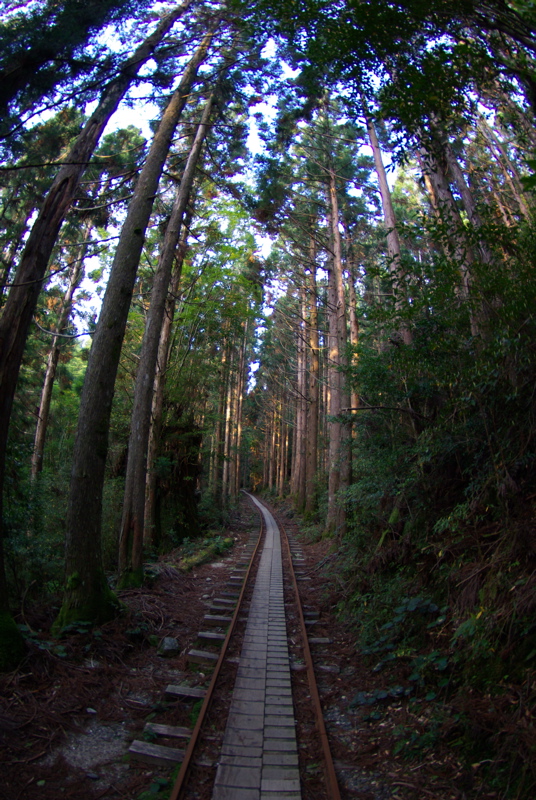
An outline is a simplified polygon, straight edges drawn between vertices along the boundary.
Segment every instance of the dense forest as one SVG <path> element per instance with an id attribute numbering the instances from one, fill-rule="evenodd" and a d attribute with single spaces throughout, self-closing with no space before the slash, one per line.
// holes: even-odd
<path id="1" fill-rule="evenodd" d="M 469 689 L 494 697 L 506 683 L 516 685 L 524 709 L 534 706 L 536 649 L 536 200 L 536 14 L 529 0 L 369 0 L 291 0 L 251 3 L 192 0 L 176 3 L 73 0 L 6 1 L 0 29 L 0 512 L 0 670 L 15 669 L 26 648 L 20 606 L 39 603 L 57 607 L 52 635 L 75 620 L 100 624 L 121 612 L 117 591 L 144 583 L 144 565 L 186 540 L 221 531 L 242 487 L 291 503 L 310 537 L 331 539 L 331 581 L 339 587 L 339 615 L 356 629 L 363 652 L 390 659 L 428 636 L 435 642 L 421 668 L 441 697 Z M 532 797 L 536 774 L 529 728 L 489 745 L 505 758 L 509 797 Z"/>

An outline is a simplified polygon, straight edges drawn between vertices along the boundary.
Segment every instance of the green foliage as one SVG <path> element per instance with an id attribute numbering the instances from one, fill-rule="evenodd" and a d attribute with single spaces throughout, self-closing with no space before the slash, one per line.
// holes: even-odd
<path id="1" fill-rule="evenodd" d="M 155 795 L 159 795 L 164 800 L 169 796 L 175 782 L 173 778 L 170 779 L 158 777 L 154 777 L 149 789 L 149 790 L 143 792 L 138 796 L 138 800 L 154 800 Z M 147 741 L 153 741 L 148 734 L 143 734 Z"/>
<path id="2" fill-rule="evenodd" d="M 423 754 L 437 747 L 441 741 L 445 739 L 444 729 L 445 723 L 449 716 L 448 711 L 440 710 L 438 707 L 431 716 L 420 729 L 401 725 L 396 727 L 394 733 L 397 741 L 393 749 L 393 753 L 402 755 L 405 759 L 410 760 L 417 758 L 422 758 Z"/>
<path id="3" fill-rule="evenodd" d="M 63 556 L 64 534 L 62 521 L 64 512 L 65 492 L 61 485 L 62 474 L 54 476 L 45 471 L 34 484 L 27 477 L 18 484 L 16 493 L 9 491 L 6 505 L 5 522 L 6 537 L 5 542 L 5 555 L 8 579 L 15 595 L 20 599 L 31 586 L 33 596 L 58 590 L 63 576 Z"/>
<path id="4" fill-rule="evenodd" d="M 108 23 L 119 21 L 133 10 L 132 3 L 121 0 L 91 0 L 84 2 L 77 0 L 66 0 L 60 5 L 55 3 L 19 4 L 17 9 L 4 17 L 0 26 L 0 40 L 2 55 L 0 66 L 3 88 L 0 94 L 0 108 L 5 115 L 11 103 L 20 109 L 28 110 L 59 84 L 72 81 L 82 74 L 94 71 L 94 59 L 90 58 L 89 38 Z M 141 9 L 146 3 L 141 0 L 135 5 Z"/>
<path id="5" fill-rule="evenodd" d="M 193 729 L 196 723 L 204 701 L 202 700 L 197 700 L 194 704 L 190 713 L 190 724 Z"/>
<path id="6" fill-rule="evenodd" d="M 102 624 L 114 618 L 120 611 L 121 605 L 117 597 L 109 588 L 103 574 L 99 587 L 95 587 L 92 595 L 88 597 L 85 603 L 81 604 L 66 594 L 58 615 L 51 629 L 54 635 L 60 635 L 64 628 L 76 622 L 85 621 L 95 625 Z M 66 583 L 70 581 L 68 575 Z"/>
<path id="7" fill-rule="evenodd" d="M 227 537 L 223 537 L 217 533 L 205 538 L 201 541 L 194 540 L 194 542 L 184 541 L 181 550 L 182 555 L 179 566 L 181 571 L 187 572 L 195 567 L 208 562 L 221 555 L 231 548 L 234 544 L 234 539 Z"/>
<path id="8" fill-rule="evenodd" d="M 111 476 L 105 481 L 103 495 L 102 536 L 102 546 L 103 562 L 105 570 L 113 571 L 117 563 L 117 532 L 120 526 L 124 488 L 124 476 L 111 477 Z"/>

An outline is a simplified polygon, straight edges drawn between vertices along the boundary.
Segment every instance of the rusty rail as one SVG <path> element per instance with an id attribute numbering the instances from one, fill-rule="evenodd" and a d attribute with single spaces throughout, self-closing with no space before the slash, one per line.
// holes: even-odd
<path id="1" fill-rule="evenodd" d="M 314 670 L 313 662 L 309 645 L 308 636 L 296 578 L 288 536 L 278 514 L 269 509 L 275 518 L 285 541 L 290 569 L 297 605 L 303 644 L 303 648 L 311 697 L 315 710 L 317 730 L 320 738 L 324 757 L 324 768 L 327 794 L 330 800 L 341 800 L 341 798 L 323 715 L 322 707 Z"/>

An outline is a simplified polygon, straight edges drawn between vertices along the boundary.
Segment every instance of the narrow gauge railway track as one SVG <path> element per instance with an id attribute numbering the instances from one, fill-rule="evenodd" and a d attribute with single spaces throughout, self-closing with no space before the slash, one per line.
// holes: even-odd
<path id="1" fill-rule="evenodd" d="M 249 544 L 247 561 L 243 559 L 232 577 L 229 595 L 238 595 L 231 615 L 209 613 L 204 620 L 216 625 L 211 631 L 218 636 L 211 643 L 222 641 L 221 653 L 210 657 L 215 666 L 186 750 L 176 758 L 183 761 L 169 800 L 327 800 L 341 800 L 326 733 L 308 640 L 306 622 L 314 622 L 315 609 L 301 609 L 294 560 L 298 569 L 301 561 L 299 546 L 287 537 L 283 526 L 261 502 L 249 495 L 261 515 L 261 529 L 257 542 Z M 303 755 L 305 749 L 323 769 L 311 769 Z M 202 652 L 192 650 L 193 658 L 206 671 Z M 311 730 L 315 727 L 316 740 L 311 749 Z M 308 731 L 306 745 L 303 740 L 303 730 Z M 187 691 L 181 698 L 188 703 Z"/>

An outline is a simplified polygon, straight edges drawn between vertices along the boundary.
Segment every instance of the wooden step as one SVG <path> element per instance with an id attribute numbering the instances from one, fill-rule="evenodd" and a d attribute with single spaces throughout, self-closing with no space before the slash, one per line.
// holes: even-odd
<path id="1" fill-rule="evenodd" d="M 219 655 L 211 652 L 192 649 L 188 652 L 187 657 L 188 663 L 207 664 L 214 664 L 219 660 Z"/>
<path id="2" fill-rule="evenodd" d="M 209 614 L 204 616 L 204 621 L 207 626 L 214 627 L 226 627 L 229 623 L 232 617 L 228 616 L 218 615 Z"/>
<path id="3" fill-rule="evenodd" d="M 152 743 L 138 740 L 134 740 L 129 749 L 130 756 L 135 760 L 150 764 L 162 766 L 171 766 L 180 763 L 184 760 L 185 752 L 181 750 Z"/>
<path id="4" fill-rule="evenodd" d="M 209 641 L 215 644 L 222 643 L 226 638 L 226 634 L 217 632 L 209 631 L 202 631 L 198 633 L 197 638 L 203 640 Z"/>
<path id="5" fill-rule="evenodd" d="M 209 616 L 219 616 L 224 618 L 228 623 L 231 619 L 235 608 L 229 608 L 225 606 L 211 606 L 209 609 Z"/>
<path id="6" fill-rule="evenodd" d="M 144 732 L 152 735 L 173 738 L 190 738 L 192 732 L 190 728 L 166 725 L 157 723 L 147 722 L 144 727 Z"/>
<path id="7" fill-rule="evenodd" d="M 206 689 L 199 687 L 192 687 L 185 685 L 175 685 L 171 684 L 166 687 L 165 695 L 176 699 L 181 698 L 197 699 L 202 698 L 206 695 Z"/>

